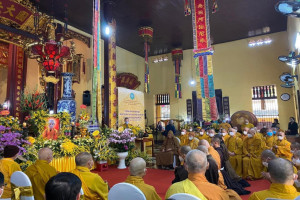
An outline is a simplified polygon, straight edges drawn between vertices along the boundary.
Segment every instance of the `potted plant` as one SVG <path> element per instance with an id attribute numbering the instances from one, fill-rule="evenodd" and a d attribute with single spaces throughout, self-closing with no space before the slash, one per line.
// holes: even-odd
<path id="1" fill-rule="evenodd" d="M 119 158 L 119 164 L 118 169 L 125 169 L 126 167 L 125 163 L 125 159 L 128 155 L 128 151 L 130 151 L 134 146 L 135 137 L 133 133 L 129 130 L 131 129 L 127 129 L 123 130 L 121 129 L 119 130 L 114 130 L 110 135 L 108 140 L 109 142 L 109 146 L 113 148 L 116 151 Z"/>

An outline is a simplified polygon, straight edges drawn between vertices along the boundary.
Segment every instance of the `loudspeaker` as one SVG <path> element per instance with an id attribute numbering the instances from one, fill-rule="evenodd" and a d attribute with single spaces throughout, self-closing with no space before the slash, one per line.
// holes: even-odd
<path id="1" fill-rule="evenodd" d="M 86 90 L 88 91 L 84 91 L 83 94 L 83 104 L 87 106 L 90 106 L 91 104 L 91 98 L 90 91 Z"/>
<path id="2" fill-rule="evenodd" d="M 146 110 L 144 110 L 144 118 L 147 119 Z"/>

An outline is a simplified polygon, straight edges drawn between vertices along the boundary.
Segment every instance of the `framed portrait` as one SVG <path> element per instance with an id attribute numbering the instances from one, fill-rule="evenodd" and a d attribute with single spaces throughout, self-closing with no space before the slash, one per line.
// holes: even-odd
<path id="1" fill-rule="evenodd" d="M 58 118 L 50 117 L 46 120 L 46 125 L 44 131 L 42 135 L 44 139 L 49 139 L 56 140 L 58 137 L 59 133 L 60 123 Z"/>
<path id="2" fill-rule="evenodd" d="M 72 61 L 67 61 L 67 72 L 70 72 L 74 74 L 73 79 L 72 77 L 72 82 L 74 83 L 78 83 L 79 85 L 80 81 L 81 64 L 81 62 L 82 54 L 78 54 L 74 55 L 74 56 Z"/>

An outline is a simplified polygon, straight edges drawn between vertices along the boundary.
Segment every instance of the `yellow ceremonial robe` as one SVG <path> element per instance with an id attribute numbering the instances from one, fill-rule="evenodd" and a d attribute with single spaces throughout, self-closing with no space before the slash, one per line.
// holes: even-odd
<path id="1" fill-rule="evenodd" d="M 219 177 L 218 186 L 219 186 L 224 189 L 227 189 L 227 186 L 225 184 L 224 178 L 220 170 L 221 168 L 221 159 L 219 154 L 211 145 L 208 149 L 209 154 L 211 155 L 216 162 L 218 167 L 219 173 Z"/>
<path id="2" fill-rule="evenodd" d="M 295 187 L 291 185 L 287 185 L 275 183 L 272 183 L 269 189 L 257 192 L 255 192 L 250 196 L 248 200 L 264 200 L 268 198 L 285 199 L 294 199 L 300 195 L 299 191 L 298 193 Z"/>
<path id="3" fill-rule="evenodd" d="M 132 184 L 139 188 L 143 193 L 145 196 L 147 200 L 161 200 L 161 199 L 157 193 L 154 187 L 150 185 L 144 183 L 144 181 L 142 177 L 134 176 L 128 176 L 125 182 L 128 183 Z"/>
<path id="4" fill-rule="evenodd" d="M 228 133 L 229 128 L 231 128 L 231 125 L 227 123 L 222 123 L 219 125 L 219 129 L 221 129 L 221 128 L 226 130 Z"/>
<path id="5" fill-rule="evenodd" d="M 230 138 L 230 135 L 226 134 L 228 135 L 226 135 L 222 137 L 224 142 L 226 142 L 226 140 Z"/>
<path id="6" fill-rule="evenodd" d="M 3 194 L 1 198 L 11 198 L 12 194 L 10 180 L 12 174 L 16 171 L 21 171 L 21 169 L 18 163 L 16 163 L 13 159 L 9 158 L 4 158 L 0 160 L 0 172 L 2 172 L 4 176 L 4 181 L 7 185 L 4 188 Z"/>
<path id="7" fill-rule="evenodd" d="M 196 137 L 200 140 L 198 141 L 202 140 L 206 140 L 210 137 L 204 132 L 204 134 L 202 135 L 198 134 Z"/>
<path id="8" fill-rule="evenodd" d="M 266 136 L 265 138 L 265 142 L 266 144 L 265 149 L 271 149 L 271 151 L 276 142 L 276 140 L 275 136 L 271 135 L 273 136 Z"/>
<path id="9" fill-rule="evenodd" d="M 242 139 L 236 136 L 233 136 L 231 137 L 225 141 L 225 144 L 228 150 L 228 151 L 236 153 L 235 154 L 235 155 L 229 157 L 229 160 L 233 168 L 239 176 L 242 176 L 242 159 L 243 147 L 243 143 Z"/>
<path id="10" fill-rule="evenodd" d="M 84 192 L 84 199 L 87 200 L 107 200 L 108 198 L 108 186 L 99 175 L 91 172 L 90 171 L 89 169 L 85 167 L 78 166 L 71 172 L 73 173 L 79 177 L 82 182 L 82 188 Z"/>
<path id="11" fill-rule="evenodd" d="M 34 164 L 28 167 L 25 172 L 29 178 L 32 184 L 32 187 L 35 200 L 44 200 L 45 190 L 45 186 L 49 179 L 57 174 L 57 172 L 55 168 L 49 165 L 47 161 L 43 160 L 37 160 Z"/>
<path id="12" fill-rule="evenodd" d="M 241 125 L 241 129 L 244 130 L 244 128 L 250 128 L 248 129 L 254 128 L 254 125 L 251 123 L 247 123 L 249 124 L 245 124 Z"/>
<path id="13" fill-rule="evenodd" d="M 197 138 L 192 139 L 194 140 L 186 140 L 186 142 L 182 144 L 184 145 L 182 146 L 186 145 L 191 147 L 191 149 L 196 149 L 198 147 L 199 141 Z"/>
<path id="14" fill-rule="evenodd" d="M 243 143 L 243 178 L 247 178 L 248 177 L 252 178 L 257 179 L 261 178 L 262 166 L 261 158 L 260 158 L 262 150 L 263 152 L 264 142 L 260 137 L 255 134 L 254 137 L 250 138 L 246 138 Z M 250 154 L 250 156 L 247 155 Z"/>
<path id="15" fill-rule="evenodd" d="M 186 180 L 172 184 L 167 191 L 165 197 L 165 199 L 167 199 L 174 194 L 181 193 L 185 193 L 193 195 L 197 197 L 202 200 L 207 200 L 207 199 L 199 190 L 193 182 L 188 179 L 186 179 Z"/>
<path id="16" fill-rule="evenodd" d="M 182 135 L 179 137 L 180 141 L 181 146 L 182 145 L 187 143 L 189 135 L 188 137 L 188 134 L 184 134 L 186 135 Z"/>
<path id="17" fill-rule="evenodd" d="M 275 153 L 277 157 L 284 158 L 290 160 L 291 160 L 293 154 L 291 152 L 291 143 L 289 142 L 285 139 L 284 139 L 281 141 L 277 139 L 276 143 L 274 144 L 278 146 L 277 150 L 276 148 L 273 148 L 274 152 Z"/>

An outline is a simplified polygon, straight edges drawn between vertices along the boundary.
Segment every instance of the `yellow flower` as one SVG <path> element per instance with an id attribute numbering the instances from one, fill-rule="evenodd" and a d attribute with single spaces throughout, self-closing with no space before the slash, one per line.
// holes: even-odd
<path id="1" fill-rule="evenodd" d="M 28 140 L 31 144 L 34 144 L 35 140 L 35 138 L 34 138 L 30 136 L 29 135 Z"/>
<path id="2" fill-rule="evenodd" d="M 98 135 L 99 135 L 99 130 L 97 130 L 92 133 L 92 134 L 94 137 Z"/>
<path id="3" fill-rule="evenodd" d="M 124 130 L 124 128 L 122 126 L 118 128 L 119 133 L 120 132 L 123 132 Z"/>

